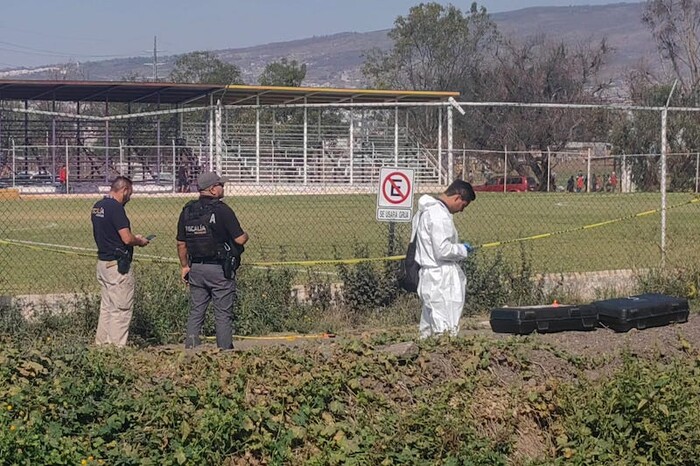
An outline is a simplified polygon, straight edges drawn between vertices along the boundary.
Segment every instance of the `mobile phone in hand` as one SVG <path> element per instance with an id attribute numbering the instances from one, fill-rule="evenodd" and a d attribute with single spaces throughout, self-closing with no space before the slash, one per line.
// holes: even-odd
<path id="1" fill-rule="evenodd" d="M 156 238 L 157 235 L 153 234 L 152 234 L 150 235 L 149 235 L 145 237 L 149 242 Z"/>

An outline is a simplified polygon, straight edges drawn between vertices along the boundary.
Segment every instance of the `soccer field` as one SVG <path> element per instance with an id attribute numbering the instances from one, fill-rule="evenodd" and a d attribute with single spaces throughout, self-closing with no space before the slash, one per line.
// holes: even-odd
<path id="1" fill-rule="evenodd" d="M 303 195 L 299 196 L 253 196 L 226 199 L 251 237 L 243 262 L 353 258 L 357 245 L 367 245 L 371 257 L 383 257 L 387 252 L 389 225 L 375 221 L 376 196 L 372 195 Z M 21 242 L 29 247 L 0 244 L 0 295 L 36 292 L 68 292 L 94 286 L 94 247 L 89 214 L 92 204 L 100 198 L 38 197 L 0 202 L 0 239 Z M 479 193 L 476 201 L 454 219 L 461 239 L 477 245 L 578 228 L 591 224 L 621 218 L 660 207 L 660 194 Z M 557 234 L 551 237 L 522 242 L 531 256 L 534 269 L 539 272 L 561 272 L 654 267 L 660 264 L 660 214 L 656 213 L 595 228 Z M 187 198 L 150 197 L 136 195 L 126 207 L 135 233 L 158 235 L 147 248 L 137 250 L 137 255 L 176 260 L 175 235 L 177 217 Z M 699 204 L 687 204 L 668 210 L 668 258 L 671 265 L 700 258 L 695 234 L 700 226 Z M 494 254 L 499 250 L 508 258 L 519 260 L 520 242 L 482 249 L 479 254 Z M 408 224 L 399 224 L 396 229 L 401 251 L 405 248 L 409 232 Z M 668 194 L 669 207 L 692 200 L 691 194 Z M 65 253 L 44 250 L 61 248 Z"/>

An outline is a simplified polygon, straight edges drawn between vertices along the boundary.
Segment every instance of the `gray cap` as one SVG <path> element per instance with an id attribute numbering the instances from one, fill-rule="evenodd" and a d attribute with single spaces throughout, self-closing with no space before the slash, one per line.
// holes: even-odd
<path id="1" fill-rule="evenodd" d="M 197 185 L 199 191 L 203 191 L 218 183 L 225 183 L 229 179 L 221 177 L 217 174 L 213 172 L 204 172 L 199 175 L 197 179 Z"/>

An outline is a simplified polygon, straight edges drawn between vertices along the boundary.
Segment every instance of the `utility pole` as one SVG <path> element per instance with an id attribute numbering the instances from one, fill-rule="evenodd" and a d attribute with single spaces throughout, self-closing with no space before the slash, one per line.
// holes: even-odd
<path id="1" fill-rule="evenodd" d="M 153 49 L 153 63 L 145 63 L 144 65 L 153 67 L 153 82 L 159 82 L 158 71 L 158 65 L 162 65 L 164 63 L 159 63 L 158 60 L 157 37 L 158 36 L 154 36 Z"/>

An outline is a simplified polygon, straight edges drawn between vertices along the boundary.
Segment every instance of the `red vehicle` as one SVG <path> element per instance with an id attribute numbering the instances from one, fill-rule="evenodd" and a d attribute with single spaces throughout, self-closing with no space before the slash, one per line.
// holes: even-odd
<path id="1" fill-rule="evenodd" d="M 488 192 L 516 192 L 537 191 L 537 183 L 534 178 L 522 176 L 513 176 L 507 178 L 507 182 L 504 190 L 503 178 L 493 178 L 489 180 L 483 185 L 478 185 L 473 187 L 475 191 Z"/>

